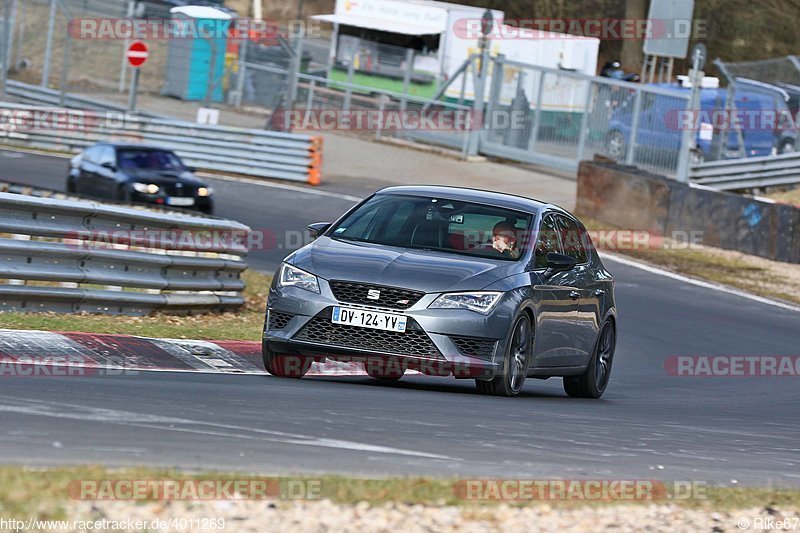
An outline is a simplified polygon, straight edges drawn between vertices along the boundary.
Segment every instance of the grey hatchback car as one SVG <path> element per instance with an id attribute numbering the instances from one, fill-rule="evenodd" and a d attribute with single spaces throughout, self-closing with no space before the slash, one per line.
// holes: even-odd
<path id="1" fill-rule="evenodd" d="M 583 224 L 560 207 L 513 195 L 462 188 L 431 186 L 399 186 L 382 189 L 357 205 L 335 222 L 309 225 L 314 241 L 286 257 L 276 274 L 269 292 L 262 346 L 265 370 L 278 377 L 303 377 L 315 361 L 333 360 L 363 363 L 368 374 L 377 379 L 398 380 L 410 369 L 428 375 L 475 379 L 479 393 L 516 397 L 527 378 L 563 377 L 565 393 L 573 397 L 599 398 L 607 388 L 615 351 L 617 322 L 613 278 L 603 265 Z"/>

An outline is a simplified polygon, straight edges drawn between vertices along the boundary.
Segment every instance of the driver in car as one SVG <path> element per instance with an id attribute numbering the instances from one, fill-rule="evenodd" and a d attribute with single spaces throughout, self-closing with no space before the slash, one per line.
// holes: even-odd
<path id="1" fill-rule="evenodd" d="M 520 255 L 517 244 L 516 228 L 510 222 L 504 221 L 496 224 L 493 229 L 492 236 L 492 248 L 496 251 L 511 258 L 518 259 Z"/>

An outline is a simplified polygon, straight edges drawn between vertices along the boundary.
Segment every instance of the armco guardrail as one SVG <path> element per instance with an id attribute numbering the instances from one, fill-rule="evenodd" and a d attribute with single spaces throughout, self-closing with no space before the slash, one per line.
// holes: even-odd
<path id="1" fill-rule="evenodd" d="M 93 202 L 51 199 L 0 192 L 0 311 L 41 311 L 144 315 L 153 311 L 190 312 L 235 309 L 245 303 L 241 293 L 245 286 L 239 275 L 248 267 L 242 259 L 248 252 L 249 227 L 234 221 L 146 211 L 127 207 L 105 205 Z"/>
<path id="2" fill-rule="evenodd" d="M 64 152 L 75 153 L 98 141 L 126 141 L 152 144 L 173 150 L 188 164 L 205 170 L 305 182 L 314 185 L 321 182 L 322 148 L 322 137 L 219 126 L 202 125 L 188 122 L 136 116 L 113 112 L 102 112 L 32 106 L 12 103 L 0 103 L 0 112 L 5 118 L 0 125 L 0 141 L 10 145 Z M 63 123 L 55 125 L 45 119 L 48 115 L 65 117 Z M 36 121 L 36 113 L 45 118 Z"/>
<path id="3" fill-rule="evenodd" d="M 7 80 L 6 93 L 13 96 L 30 105 L 40 105 L 44 104 L 56 106 L 63 106 L 80 109 L 99 111 L 110 111 L 122 113 L 127 111 L 127 107 L 95 98 L 67 93 L 62 94 L 61 91 L 13 80 Z M 169 117 L 152 113 L 142 110 L 137 113 L 143 116 L 169 119 Z"/>
<path id="4" fill-rule="evenodd" d="M 779 155 L 705 162 L 692 167 L 690 171 L 690 179 L 695 183 L 711 187 L 720 190 L 737 190 L 772 186 L 796 184 L 800 183 L 800 152 Z"/>

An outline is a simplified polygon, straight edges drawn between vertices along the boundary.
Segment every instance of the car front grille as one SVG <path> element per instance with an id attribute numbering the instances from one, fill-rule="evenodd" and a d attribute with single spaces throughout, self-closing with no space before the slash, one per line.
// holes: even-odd
<path id="1" fill-rule="evenodd" d="M 328 307 L 313 318 L 294 336 L 293 340 L 316 343 L 343 348 L 349 348 L 367 352 L 373 352 L 436 359 L 443 359 L 442 355 L 432 341 L 413 318 L 407 318 L 406 332 L 396 332 L 332 323 L 331 319 L 332 307 Z"/>
<path id="2" fill-rule="evenodd" d="M 285 328 L 290 320 L 295 316 L 288 313 L 278 312 L 271 310 L 269 312 L 269 330 L 281 330 Z"/>
<path id="3" fill-rule="evenodd" d="M 331 290 L 338 301 L 394 309 L 408 309 L 423 297 L 426 293 L 408 289 L 344 281 L 329 281 Z M 379 296 L 370 298 L 370 294 Z"/>
<path id="4" fill-rule="evenodd" d="M 456 346 L 461 354 L 465 356 L 474 357 L 489 361 L 492 360 L 497 341 L 493 339 L 476 338 L 468 337 L 450 337 L 452 341 Z"/>
<path id="5" fill-rule="evenodd" d="M 179 187 L 177 183 L 167 183 L 162 186 L 163 191 L 169 196 L 180 197 L 191 197 L 195 196 L 196 192 L 196 187 L 186 184 L 181 184 Z"/>

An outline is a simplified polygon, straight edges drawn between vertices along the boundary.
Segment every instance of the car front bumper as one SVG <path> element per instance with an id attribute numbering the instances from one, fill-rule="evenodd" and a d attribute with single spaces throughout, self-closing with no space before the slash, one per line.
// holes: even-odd
<path id="1" fill-rule="evenodd" d="M 158 205 L 163 207 L 189 209 L 193 209 L 203 211 L 210 211 L 213 207 L 213 201 L 211 196 L 199 197 L 179 197 L 182 198 L 189 198 L 194 201 L 193 205 L 170 205 L 168 197 L 161 195 L 153 195 L 140 193 L 132 189 L 130 191 L 130 198 L 132 202 Z"/>
<path id="2" fill-rule="evenodd" d="M 264 347 L 274 353 L 313 357 L 318 360 L 330 359 L 340 361 L 401 361 L 404 367 L 434 375 L 454 375 L 458 377 L 488 379 L 500 370 L 516 306 L 509 298 L 503 298 L 489 315 L 485 315 L 466 310 L 452 309 L 428 309 L 428 305 L 438 297 L 439 293 L 426 294 L 407 310 L 374 307 L 336 300 L 326 279 L 319 279 L 320 294 L 295 287 L 278 288 L 275 282 L 270 290 L 263 337 Z M 344 326 L 331 323 L 331 312 L 334 306 L 366 309 L 408 317 L 406 331 L 402 333 L 388 332 L 353 326 Z"/>

